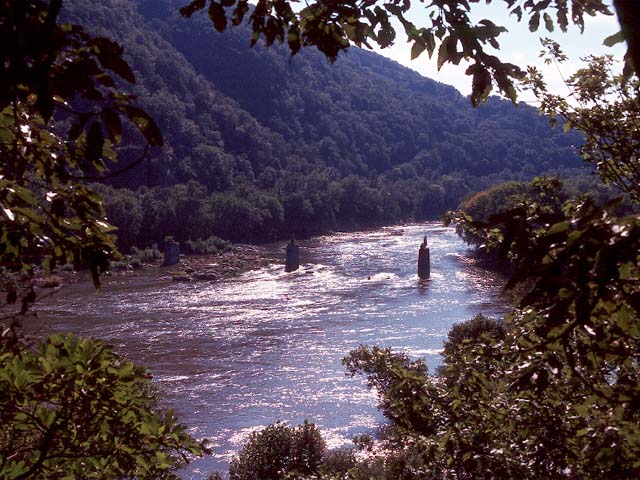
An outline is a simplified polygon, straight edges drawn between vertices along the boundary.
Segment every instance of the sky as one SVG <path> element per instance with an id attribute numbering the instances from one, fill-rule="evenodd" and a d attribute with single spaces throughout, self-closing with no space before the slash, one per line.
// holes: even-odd
<path id="1" fill-rule="evenodd" d="M 601 54 L 610 53 L 621 59 L 625 52 L 622 43 L 611 48 L 602 45 L 603 40 L 620 29 L 615 15 L 607 16 L 585 17 L 585 32 L 581 35 L 578 28 L 570 25 L 567 33 L 562 33 L 557 26 L 554 33 L 547 32 L 542 21 L 539 30 L 534 33 L 529 32 L 527 20 L 523 15 L 523 22 L 519 24 L 514 16 L 509 16 L 504 2 L 495 2 L 488 6 L 483 4 L 472 6 L 473 19 L 477 21 L 486 18 L 510 30 L 499 37 L 500 51 L 489 51 L 505 61 L 516 64 L 524 69 L 529 65 L 537 66 L 544 74 L 551 91 L 557 94 L 565 94 L 569 92 L 561 77 L 567 77 L 581 66 L 580 58 L 590 54 Z M 471 93 L 471 77 L 464 74 L 466 67 L 463 60 L 458 66 L 447 64 L 438 72 L 436 63 L 437 47 L 431 60 L 426 52 L 412 62 L 410 55 L 411 44 L 405 43 L 401 26 L 395 30 L 399 33 L 396 42 L 391 48 L 374 50 L 425 76 L 446 84 L 452 85 L 465 95 Z M 561 65 L 561 71 L 555 66 L 546 66 L 538 56 L 542 49 L 539 38 L 550 37 L 557 41 L 569 57 L 569 61 Z M 420 15 L 426 16 L 421 5 L 417 3 L 409 17 L 418 26 L 421 22 Z M 519 95 L 519 100 L 535 103 L 533 96 L 524 92 Z"/>

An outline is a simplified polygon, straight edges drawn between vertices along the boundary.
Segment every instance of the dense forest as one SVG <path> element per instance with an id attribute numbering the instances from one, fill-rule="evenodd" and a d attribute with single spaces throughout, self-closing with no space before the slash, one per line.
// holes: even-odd
<path id="1" fill-rule="evenodd" d="M 157 121 L 166 143 L 149 154 L 145 160 L 99 189 L 106 197 L 108 218 L 119 227 L 120 248 L 151 245 L 170 235 L 180 241 L 216 236 L 235 241 L 262 241 L 294 235 L 303 236 L 338 229 L 366 227 L 410 219 L 434 218 L 456 205 L 466 195 L 500 181 L 525 180 L 544 172 L 553 172 L 581 165 L 574 146 L 581 144 L 581 136 L 550 127 L 534 108 L 492 98 L 488 104 L 475 109 L 455 89 L 423 77 L 381 56 L 353 48 L 333 65 L 318 51 L 306 50 L 292 58 L 284 48 L 249 47 L 249 27 L 241 27 L 218 34 L 205 18 L 183 19 L 178 12 L 180 2 L 119 0 L 85 3 L 76 0 L 65 2 L 66 18 L 126 45 L 125 54 L 138 79 L 134 91 L 141 106 Z M 121 167 L 138 159 L 141 149 L 131 145 L 120 155 Z"/>

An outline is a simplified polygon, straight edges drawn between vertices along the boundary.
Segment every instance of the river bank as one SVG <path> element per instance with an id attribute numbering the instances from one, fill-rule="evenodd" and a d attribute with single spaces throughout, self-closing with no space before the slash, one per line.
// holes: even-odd
<path id="1" fill-rule="evenodd" d="M 136 288 L 144 284 L 151 284 L 155 285 L 174 282 L 215 282 L 227 280 L 253 270 L 258 270 L 273 264 L 284 263 L 284 252 L 280 255 L 273 251 L 261 246 L 238 244 L 231 250 L 217 254 L 191 255 L 181 255 L 179 263 L 169 266 L 163 266 L 161 259 L 136 265 L 136 267 L 129 265 L 122 266 L 121 261 L 118 268 L 104 272 L 101 276 L 101 288 L 128 287 Z M 44 292 L 50 290 L 57 290 L 74 285 L 92 284 L 91 274 L 87 271 L 59 270 L 49 275 L 44 275 L 36 281 L 36 287 Z"/>
<path id="2" fill-rule="evenodd" d="M 173 266 L 163 267 L 159 265 L 154 266 L 152 270 L 164 280 L 187 282 L 206 281 L 220 281 L 234 277 L 252 270 L 257 270 L 276 263 L 283 263 L 285 255 L 279 256 L 261 246 L 247 245 L 242 244 L 236 246 L 230 251 L 214 255 L 181 255 L 179 263 Z"/>

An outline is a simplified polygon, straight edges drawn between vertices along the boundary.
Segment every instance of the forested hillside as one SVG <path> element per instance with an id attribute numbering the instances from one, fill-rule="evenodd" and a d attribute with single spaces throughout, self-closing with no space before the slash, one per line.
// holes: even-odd
<path id="1" fill-rule="evenodd" d="M 248 47 L 249 31 L 244 27 L 218 34 L 206 18 L 181 19 L 176 0 L 108 0 L 101 2 L 65 1 L 66 17 L 97 33 L 121 42 L 138 79 L 135 92 L 142 107 L 156 120 L 165 138 L 165 146 L 150 153 L 145 161 L 103 187 L 110 219 L 120 227 L 121 247 L 150 245 L 171 234 L 180 241 L 217 235 L 232 240 L 257 241 L 317 233 L 338 228 L 355 228 L 402 220 L 434 217 L 455 206 L 467 194 L 504 180 L 522 180 L 546 171 L 578 166 L 580 161 L 572 146 L 581 142 L 576 134 L 563 134 L 561 129 L 552 130 L 533 108 L 495 99 L 476 109 L 453 88 L 426 78 L 376 54 L 352 48 L 333 65 L 313 49 L 291 58 L 285 48 Z M 140 150 L 130 146 L 119 166 L 135 160 Z"/>

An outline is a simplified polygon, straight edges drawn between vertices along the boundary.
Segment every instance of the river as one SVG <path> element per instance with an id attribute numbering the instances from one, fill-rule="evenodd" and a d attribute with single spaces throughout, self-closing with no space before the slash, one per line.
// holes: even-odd
<path id="1" fill-rule="evenodd" d="M 431 372 L 439 363 L 442 343 L 452 325 L 480 313 L 498 317 L 507 307 L 499 295 L 503 280 L 479 267 L 453 229 L 434 223 L 409 225 L 357 233 L 342 233 L 301 241 L 301 269 L 287 274 L 280 263 L 218 283 L 177 283 L 106 289 L 98 294 L 76 288 L 51 298 L 39 306 L 39 331 L 68 331 L 107 340 L 119 352 L 148 367 L 163 390 L 163 403 L 174 409 L 196 438 L 211 438 L 215 455 L 192 462 L 184 478 L 205 478 L 210 471 L 227 469 L 230 456 L 239 449 L 251 431 L 279 420 L 297 424 L 307 419 L 318 424 L 329 446 L 346 445 L 355 434 L 373 432 L 382 419 L 376 408 L 376 396 L 367 389 L 363 378 L 348 378 L 340 360 L 352 349 L 361 344 L 389 346 L 425 359 Z M 426 233 L 431 253 L 431 280 L 421 282 L 416 275 L 417 249 Z M 283 242 L 266 247 L 284 256 Z"/>

